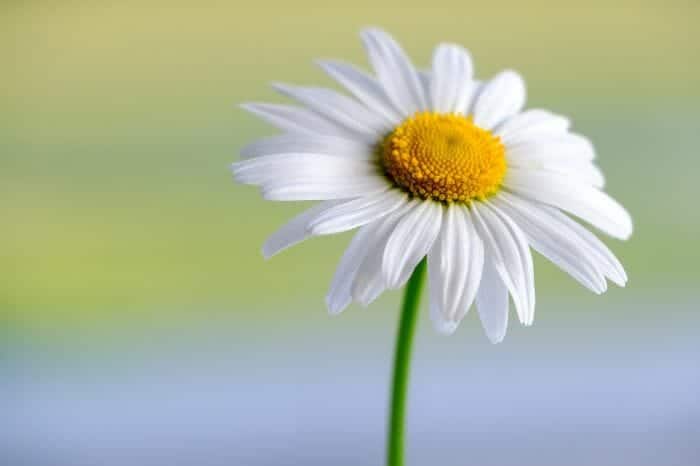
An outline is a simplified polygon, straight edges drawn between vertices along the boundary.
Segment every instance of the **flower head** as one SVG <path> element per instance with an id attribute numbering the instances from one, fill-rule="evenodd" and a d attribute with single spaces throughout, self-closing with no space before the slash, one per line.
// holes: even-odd
<path id="1" fill-rule="evenodd" d="M 385 290 L 403 286 L 418 263 L 427 255 L 432 319 L 439 332 L 452 333 L 474 302 L 487 335 L 494 342 L 501 341 L 506 333 L 510 295 L 521 324 L 530 325 L 534 319 L 535 299 L 532 247 L 595 293 L 605 292 L 608 279 L 623 287 L 628 277 L 618 260 L 598 238 L 566 214 L 572 214 L 613 237 L 627 239 L 632 233 L 632 220 L 624 208 L 603 192 L 604 178 L 594 161 L 594 148 L 586 138 L 571 132 L 569 119 L 540 109 L 525 110 L 525 85 L 518 72 L 504 71 L 484 82 L 474 79 L 470 54 L 457 45 L 441 44 L 435 50 L 430 70 L 417 70 L 395 40 L 381 30 L 369 29 L 361 33 L 375 76 L 340 61 L 319 61 L 320 66 L 353 97 L 328 89 L 277 84 L 274 88 L 303 105 L 247 104 L 243 107 L 282 130 L 283 134 L 258 141 L 242 149 L 242 160 L 232 166 L 237 181 L 260 186 L 265 199 L 281 201 L 323 201 L 291 220 L 267 240 L 262 251 L 268 257 L 311 236 L 331 234 L 359 228 L 339 264 L 326 299 L 330 312 L 339 313 L 354 300 L 367 306 Z"/>

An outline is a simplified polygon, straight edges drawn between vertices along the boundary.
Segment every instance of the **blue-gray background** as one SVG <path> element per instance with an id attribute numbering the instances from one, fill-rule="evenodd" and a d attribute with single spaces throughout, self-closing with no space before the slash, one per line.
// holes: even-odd
<path id="1" fill-rule="evenodd" d="M 637 231 L 628 243 L 608 242 L 627 267 L 630 283 L 595 297 L 538 257 L 536 261 L 538 304 L 536 324 L 527 330 L 514 323 L 504 343 L 490 346 L 472 314 L 452 338 L 435 335 L 424 313 L 417 342 L 410 410 L 410 464 L 691 466 L 700 464 L 700 357 L 698 301 L 700 216 L 697 205 L 700 56 L 700 7 L 695 1 L 549 2 L 353 2 L 341 5 L 310 1 L 275 3 L 143 1 L 103 2 L 4 1 L 0 6 L 0 211 L 3 226 L 0 230 L 0 463 L 12 465 L 292 465 L 382 464 L 388 381 L 399 293 L 390 293 L 366 310 L 355 307 L 333 319 L 324 312 L 323 296 L 348 235 L 311 241 L 266 262 L 258 254 L 263 238 L 303 206 L 262 202 L 254 189 L 232 185 L 227 166 L 246 142 L 273 131 L 235 107 L 244 100 L 282 101 L 267 88 L 270 80 L 332 85 L 310 62 L 315 57 L 339 57 L 365 64 L 356 32 L 368 23 L 384 26 L 398 37 L 419 64 L 428 64 L 432 45 L 445 39 L 471 48 L 480 77 L 511 66 L 528 80 L 529 104 L 572 116 L 576 129 L 594 139 L 610 192 L 632 211 Z"/>

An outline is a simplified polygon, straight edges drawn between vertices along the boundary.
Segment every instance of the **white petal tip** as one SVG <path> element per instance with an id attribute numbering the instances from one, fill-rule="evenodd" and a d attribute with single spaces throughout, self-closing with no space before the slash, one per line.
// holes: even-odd
<path id="1" fill-rule="evenodd" d="M 634 230 L 633 225 L 631 218 L 628 217 L 622 221 L 617 232 L 616 230 L 612 236 L 620 240 L 625 241 L 629 240 L 632 235 Z"/>
<path id="2" fill-rule="evenodd" d="M 275 256 L 287 248 L 278 246 L 280 245 L 275 245 L 274 242 L 267 241 L 263 245 L 261 249 L 261 253 L 264 259 L 268 260 Z"/>
<path id="3" fill-rule="evenodd" d="M 634 227 L 632 219 L 628 212 L 621 207 L 619 208 L 623 209 L 624 216 L 621 220 L 621 224 L 620 231 L 617 237 L 621 240 L 625 241 L 629 239 L 632 235 L 634 231 Z"/>
<path id="4" fill-rule="evenodd" d="M 261 248 L 261 254 L 265 260 L 269 260 L 270 259 L 274 256 L 276 252 L 271 250 L 266 246 L 263 246 L 262 250 Z"/>
<path id="5" fill-rule="evenodd" d="M 397 279 L 393 278 L 395 277 L 390 276 L 390 272 L 387 268 L 383 267 L 381 273 L 383 282 L 386 289 L 396 289 L 396 283 Z M 383 263 L 386 262 L 386 255 L 383 262 Z"/>
<path id="6" fill-rule="evenodd" d="M 284 94 L 288 92 L 295 90 L 295 86 L 291 85 L 281 82 L 276 82 L 276 81 L 270 83 L 271 87 L 278 92 Z"/>
<path id="7" fill-rule="evenodd" d="M 256 104 L 252 102 L 243 102 L 245 103 L 240 103 L 239 102 L 238 107 L 246 111 L 255 113 L 256 109 L 257 104 Z"/>
<path id="8" fill-rule="evenodd" d="M 498 344 L 502 342 L 505 336 L 506 335 L 487 335 L 488 339 L 489 339 L 490 343 L 494 344 Z"/>
<path id="9" fill-rule="evenodd" d="M 245 175 L 240 173 L 240 172 L 236 166 L 232 166 L 231 169 L 231 174 L 234 181 L 241 184 L 246 184 L 246 179 Z"/>
<path id="10" fill-rule="evenodd" d="M 282 201 L 289 200 L 285 195 L 275 191 L 269 191 L 262 189 L 261 194 L 262 198 L 269 201 Z M 296 199 L 292 199 L 290 200 L 295 200 Z"/>
<path id="11" fill-rule="evenodd" d="M 459 326 L 459 322 L 449 321 L 444 321 L 433 321 L 433 325 L 436 332 L 442 335 L 448 336 L 453 334 Z"/>
<path id="12" fill-rule="evenodd" d="M 621 278 L 623 277 L 608 277 L 609 280 L 616 285 L 621 288 L 625 288 L 627 283 L 627 277 Z"/>
<path id="13" fill-rule="evenodd" d="M 393 267 L 388 270 L 383 268 L 382 273 L 383 278 L 386 289 L 394 290 L 401 288 L 405 285 L 415 269 L 416 265 L 411 268 L 411 273 L 402 275 L 401 272 L 405 266 L 399 267 Z M 386 261 L 386 255 L 385 258 Z"/>
<path id="14" fill-rule="evenodd" d="M 332 59 L 316 59 L 312 61 L 316 66 L 320 67 L 322 71 L 323 71 L 329 75 L 333 78 L 337 78 L 342 75 L 342 69 L 345 64 L 340 61 Z"/>
<path id="15" fill-rule="evenodd" d="M 328 314 L 333 316 L 338 315 L 344 311 L 350 303 L 350 300 L 346 300 L 345 302 L 339 302 L 333 299 L 329 296 L 327 296 L 325 302 L 326 300 L 326 305 Z"/>
<path id="16" fill-rule="evenodd" d="M 313 63 L 322 68 L 323 70 L 328 71 L 332 71 L 334 67 L 338 64 L 338 61 L 331 59 L 324 59 L 320 58 L 322 59 L 315 59 L 314 58 Z"/>
<path id="17" fill-rule="evenodd" d="M 397 283 L 397 280 L 387 280 L 386 279 L 385 284 L 386 289 L 391 290 L 395 290 L 401 287 L 401 284 Z"/>

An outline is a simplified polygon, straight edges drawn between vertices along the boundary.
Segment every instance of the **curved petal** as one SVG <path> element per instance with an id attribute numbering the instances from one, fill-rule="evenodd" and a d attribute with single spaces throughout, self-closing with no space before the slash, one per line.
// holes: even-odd
<path id="1" fill-rule="evenodd" d="M 272 86 L 279 92 L 302 103 L 315 112 L 344 128 L 356 134 L 368 143 L 374 143 L 393 128 L 365 106 L 350 98 L 329 89 L 308 87 L 300 87 L 277 83 Z"/>
<path id="2" fill-rule="evenodd" d="M 394 126 L 398 125 L 402 119 L 400 113 L 393 105 L 381 86 L 374 77 L 369 75 L 352 65 L 342 62 L 326 60 L 320 60 L 316 62 L 325 72 L 345 88 L 361 102 L 376 114 L 382 117 L 389 125 Z"/>
<path id="3" fill-rule="evenodd" d="M 532 215 L 536 215 L 541 218 L 541 222 L 548 224 L 562 236 L 577 244 L 582 253 L 595 267 L 601 275 L 605 276 L 619 286 L 626 286 L 627 276 L 623 266 L 606 245 L 590 231 L 557 209 L 537 202 L 521 199 L 513 195 L 503 193 L 503 198 L 512 203 L 518 203 Z"/>
<path id="4" fill-rule="evenodd" d="M 359 198 L 327 210 L 307 226 L 314 235 L 323 235 L 337 233 L 349 230 L 377 220 L 387 215 L 408 202 L 408 196 L 399 190 L 390 189 L 384 192 Z"/>
<path id="5" fill-rule="evenodd" d="M 574 235 L 568 235 L 562 228 L 557 228 L 554 222 L 548 220 L 536 203 L 519 199 L 506 193 L 503 193 L 492 200 L 493 204 L 503 211 L 517 222 L 524 232 L 532 247 L 587 288 L 598 294 L 604 292 L 607 288 L 604 276 L 599 271 L 585 247 Z"/>
<path id="6" fill-rule="evenodd" d="M 399 222 L 389 238 L 383 254 L 382 265 L 383 274 L 387 288 L 391 289 L 400 287 L 407 281 L 415 267 L 431 248 L 440 230 L 443 211 L 443 205 L 430 201 L 416 201 L 417 206 L 413 207 Z"/>
<path id="7" fill-rule="evenodd" d="M 631 217 L 622 206 L 602 191 L 567 177 L 548 173 L 514 168 L 510 168 L 507 172 L 504 181 L 504 186 L 510 190 L 527 198 L 547 204 L 567 211 L 579 217 L 604 232 L 616 238 L 627 239 L 632 234 L 633 228 Z"/>
<path id="8" fill-rule="evenodd" d="M 311 236 L 307 229 L 307 224 L 317 216 L 326 210 L 338 205 L 341 201 L 327 201 L 318 204 L 305 211 L 293 218 L 269 237 L 264 244 L 262 250 L 263 256 L 267 259 L 290 247 L 303 241 Z"/>
<path id="9" fill-rule="evenodd" d="M 511 294 L 520 320 L 524 325 L 531 325 L 534 318 L 535 297 L 534 292 L 534 273 L 532 259 L 526 238 L 520 229 L 506 216 L 490 205 L 485 203 L 473 203 L 472 212 L 479 232 L 486 245 L 495 267 Z"/>
<path id="10" fill-rule="evenodd" d="M 246 146 L 241 151 L 241 157 L 245 159 L 271 155 L 295 153 L 316 154 L 355 158 L 359 160 L 367 160 L 375 158 L 373 145 L 354 139 L 349 139 L 332 136 L 286 133 L 261 139 Z"/>
<path id="11" fill-rule="evenodd" d="M 371 239 L 367 242 L 362 262 L 355 274 L 351 289 L 352 298 L 363 306 L 367 306 L 372 302 L 387 288 L 382 271 L 382 258 L 389 237 L 404 213 L 415 207 L 415 201 L 404 205 L 391 214 L 372 224 L 377 226 L 373 229 Z"/>
<path id="12" fill-rule="evenodd" d="M 441 44 L 436 49 L 433 56 L 430 92 L 433 111 L 448 113 L 460 113 L 464 112 L 469 102 L 473 87 L 473 67 L 471 58 L 468 52 L 460 46 L 452 44 Z"/>
<path id="13" fill-rule="evenodd" d="M 531 109 L 515 115 L 505 120 L 494 129 L 494 134 L 500 137 L 503 143 L 507 146 L 516 144 L 529 139 L 542 137 L 542 136 L 563 134 L 567 132 L 571 124 L 569 119 L 542 109 Z"/>
<path id="14" fill-rule="evenodd" d="M 331 283 L 329 291 L 326 297 L 326 303 L 329 313 L 333 314 L 337 314 L 343 311 L 352 301 L 352 285 L 359 268 L 366 256 L 368 251 L 373 244 L 379 222 L 375 222 L 361 227 L 355 235 L 346 249 L 337 268 Z"/>
<path id="15" fill-rule="evenodd" d="M 470 227 L 469 220 L 465 215 L 466 211 L 462 206 L 450 204 L 445 211 L 440 233 L 428 255 L 428 263 L 430 294 L 430 314 L 435 327 L 439 332 L 449 334 L 454 332 L 470 307 L 480 280 L 483 263 L 483 252 L 480 248 L 481 242 Z"/>
<path id="16" fill-rule="evenodd" d="M 526 236 L 519 226 L 505 213 L 489 202 L 486 206 L 499 217 L 508 234 L 512 235 L 517 251 L 523 273 L 522 276 L 523 282 L 521 295 L 525 295 L 526 307 L 521 316 L 521 322 L 525 325 L 532 325 L 534 319 L 536 295 L 535 294 L 535 281 L 534 266 L 532 256 Z"/>
<path id="17" fill-rule="evenodd" d="M 508 290 L 494 266 L 492 260 L 486 260 L 484 263 L 480 286 L 476 296 L 476 304 L 482 325 L 487 336 L 492 343 L 498 343 L 502 341 L 506 334 L 508 322 Z"/>
<path id="18" fill-rule="evenodd" d="M 470 254 L 468 278 L 467 285 L 463 293 L 459 307 L 459 311 L 463 317 L 467 312 L 473 303 L 480 284 L 485 258 L 485 250 L 483 242 L 478 234 L 468 209 L 466 206 L 462 206 L 463 219 L 467 228 L 468 240 L 470 247 Z"/>
<path id="19" fill-rule="evenodd" d="M 486 129 L 491 129 L 509 117 L 521 111 L 525 103 L 525 98 L 526 94 L 524 82 L 521 76 L 513 70 L 507 70 L 500 73 L 486 83 L 476 99 L 473 110 L 475 124 Z"/>
<path id="20" fill-rule="evenodd" d="M 623 266 L 617 258 L 603 242 L 591 232 L 562 212 L 555 208 L 544 205 L 540 209 L 548 214 L 551 220 L 555 221 L 558 227 L 563 229 L 567 234 L 578 239 L 581 243 L 585 245 L 590 255 L 595 258 L 600 269 L 609 279 L 619 286 L 624 287 L 628 278 Z"/>
<path id="21" fill-rule="evenodd" d="M 418 111 L 427 109 L 427 100 L 417 71 L 399 44 L 387 33 L 378 29 L 371 28 L 362 31 L 361 36 L 370 61 L 385 92 L 395 107 L 401 111 L 404 117 L 410 116 Z"/>
<path id="22" fill-rule="evenodd" d="M 335 136 L 353 139 L 357 137 L 354 133 L 344 128 L 337 125 L 309 110 L 304 108 L 287 105 L 262 103 L 246 103 L 239 106 L 252 113 L 258 117 L 281 130 L 292 133 Z"/>

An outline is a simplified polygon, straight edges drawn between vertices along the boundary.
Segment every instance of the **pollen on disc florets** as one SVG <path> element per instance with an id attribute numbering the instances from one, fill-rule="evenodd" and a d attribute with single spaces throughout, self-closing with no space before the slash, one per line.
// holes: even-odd
<path id="1" fill-rule="evenodd" d="M 490 132 L 475 125 L 470 117 L 456 114 L 442 114 L 430 112 L 419 112 L 406 120 L 385 138 L 381 146 L 381 159 L 385 172 L 397 185 L 418 197 L 448 202 L 467 202 L 473 199 L 482 199 L 496 192 L 499 188 L 506 171 L 505 149 L 499 138 Z"/>

